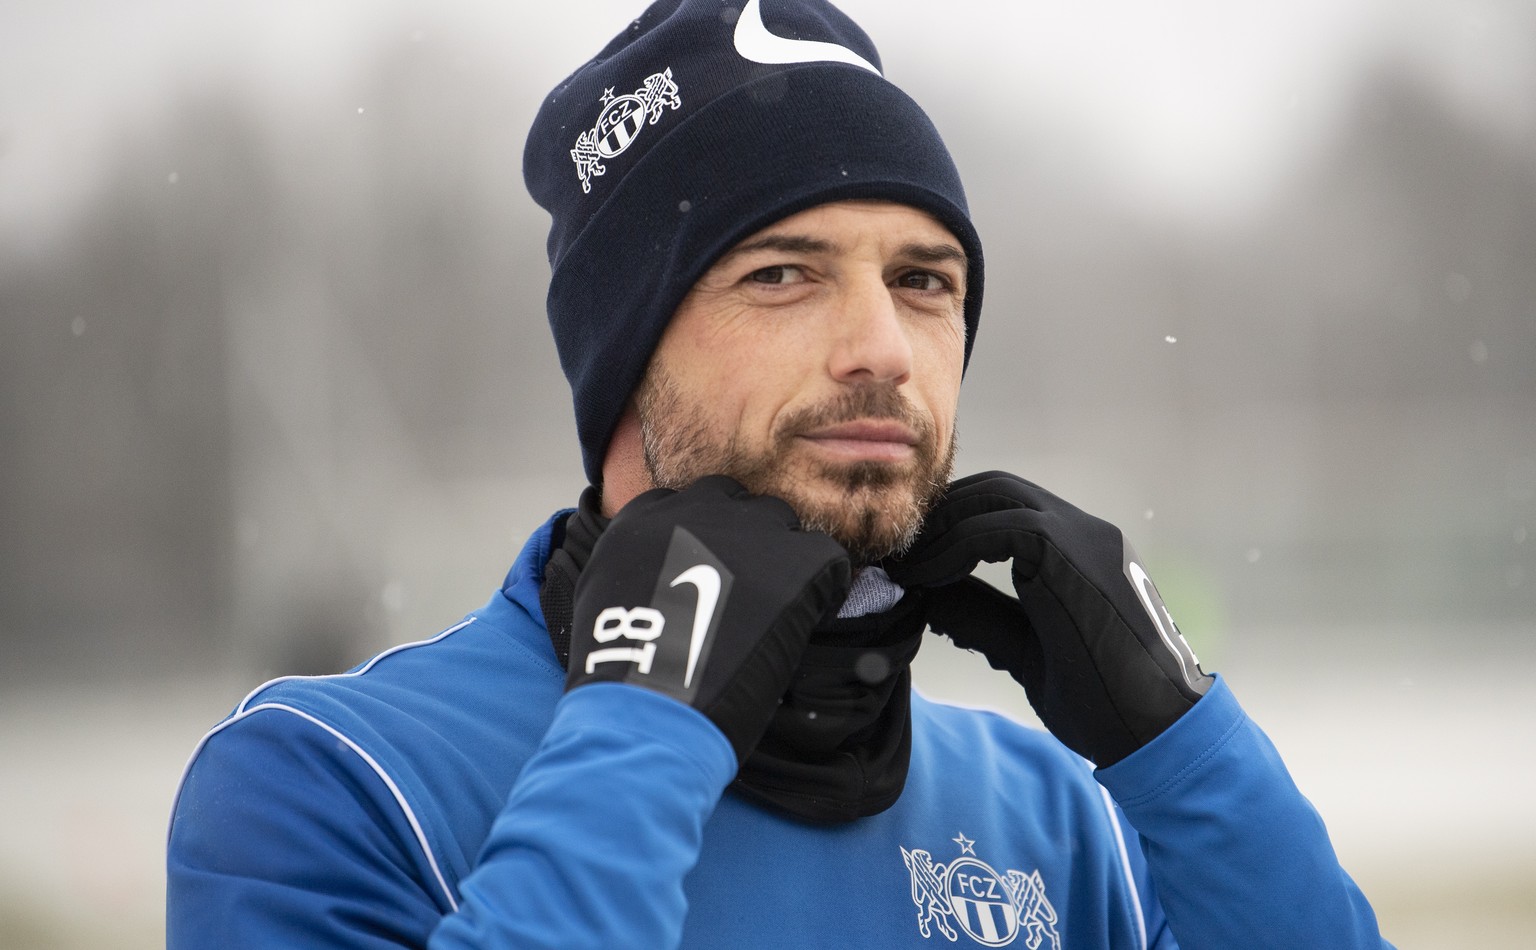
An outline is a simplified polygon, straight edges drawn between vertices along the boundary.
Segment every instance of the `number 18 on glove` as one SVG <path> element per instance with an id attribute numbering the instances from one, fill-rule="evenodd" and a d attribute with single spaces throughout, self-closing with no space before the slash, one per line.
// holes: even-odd
<path id="1" fill-rule="evenodd" d="M 679 492 L 659 489 L 642 494 L 623 508 L 604 531 L 575 585 L 567 690 L 597 682 L 622 682 L 666 695 L 701 711 L 726 735 L 741 762 L 759 742 L 792 678 L 816 623 L 840 604 L 850 584 L 851 568 L 845 549 L 824 533 L 802 530 L 791 506 L 778 499 L 753 495 L 724 476 L 710 476 Z"/>

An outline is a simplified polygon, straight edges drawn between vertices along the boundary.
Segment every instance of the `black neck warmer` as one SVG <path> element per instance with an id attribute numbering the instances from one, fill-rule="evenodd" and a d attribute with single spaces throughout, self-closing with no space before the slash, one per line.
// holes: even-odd
<path id="1" fill-rule="evenodd" d="M 741 767 L 732 787 L 743 795 L 813 822 L 839 822 L 876 814 L 893 805 L 903 789 L 910 759 L 910 664 L 917 652 L 925 624 L 916 593 L 908 593 L 890 610 L 857 617 L 828 619 L 819 624 L 794 678 L 762 741 Z M 556 525 L 540 598 L 552 644 L 562 665 L 568 662 L 575 583 L 607 521 L 599 513 L 597 491 L 587 488 L 577 511 Z"/>

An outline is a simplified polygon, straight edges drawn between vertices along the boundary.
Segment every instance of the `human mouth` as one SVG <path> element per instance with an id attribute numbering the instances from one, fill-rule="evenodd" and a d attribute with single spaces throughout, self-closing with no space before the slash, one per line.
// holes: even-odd
<path id="1" fill-rule="evenodd" d="M 903 462 L 912 458 L 916 451 L 918 436 L 911 428 L 901 422 L 890 420 L 864 419 L 824 426 L 799 434 L 798 438 L 833 459 L 848 462 Z"/>

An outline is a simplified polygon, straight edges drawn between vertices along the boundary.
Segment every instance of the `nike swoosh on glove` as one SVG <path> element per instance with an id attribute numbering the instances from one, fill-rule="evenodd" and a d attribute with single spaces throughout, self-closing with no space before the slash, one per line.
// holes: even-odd
<path id="1" fill-rule="evenodd" d="M 719 727 L 743 762 L 760 740 L 797 668 L 816 624 L 841 604 L 850 585 L 851 567 L 846 551 L 827 534 L 802 530 L 793 509 L 780 499 L 753 495 L 731 478 L 710 475 L 682 491 L 659 489 L 641 494 L 620 510 L 596 542 L 575 586 L 567 690 L 600 681 L 620 681 L 660 692 L 699 710 Z"/>
<path id="2" fill-rule="evenodd" d="M 1101 768 L 1118 762 L 1160 734 L 1198 701 L 1213 681 L 1200 667 L 1128 543 L 1116 527 L 1073 506 L 1034 484 L 1005 472 L 988 472 L 956 481 L 930 513 L 912 549 L 885 565 L 890 576 L 903 586 L 924 588 L 929 625 L 962 647 L 982 652 L 994 668 L 1006 671 L 1024 686 L 1030 703 L 1046 727 L 1065 744 Z M 969 575 L 978 563 L 1011 560 L 1016 599 Z"/>

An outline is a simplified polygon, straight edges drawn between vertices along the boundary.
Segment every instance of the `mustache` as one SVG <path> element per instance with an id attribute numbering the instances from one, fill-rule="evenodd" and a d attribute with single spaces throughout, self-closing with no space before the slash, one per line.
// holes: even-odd
<path id="1" fill-rule="evenodd" d="M 905 425 L 917 435 L 920 446 L 930 446 L 934 438 L 935 425 L 930 417 L 916 409 L 895 386 L 883 384 L 865 384 L 844 389 L 828 400 L 790 412 L 780 421 L 775 438 L 781 445 L 801 434 L 833 425 L 867 419 L 894 421 Z"/>

